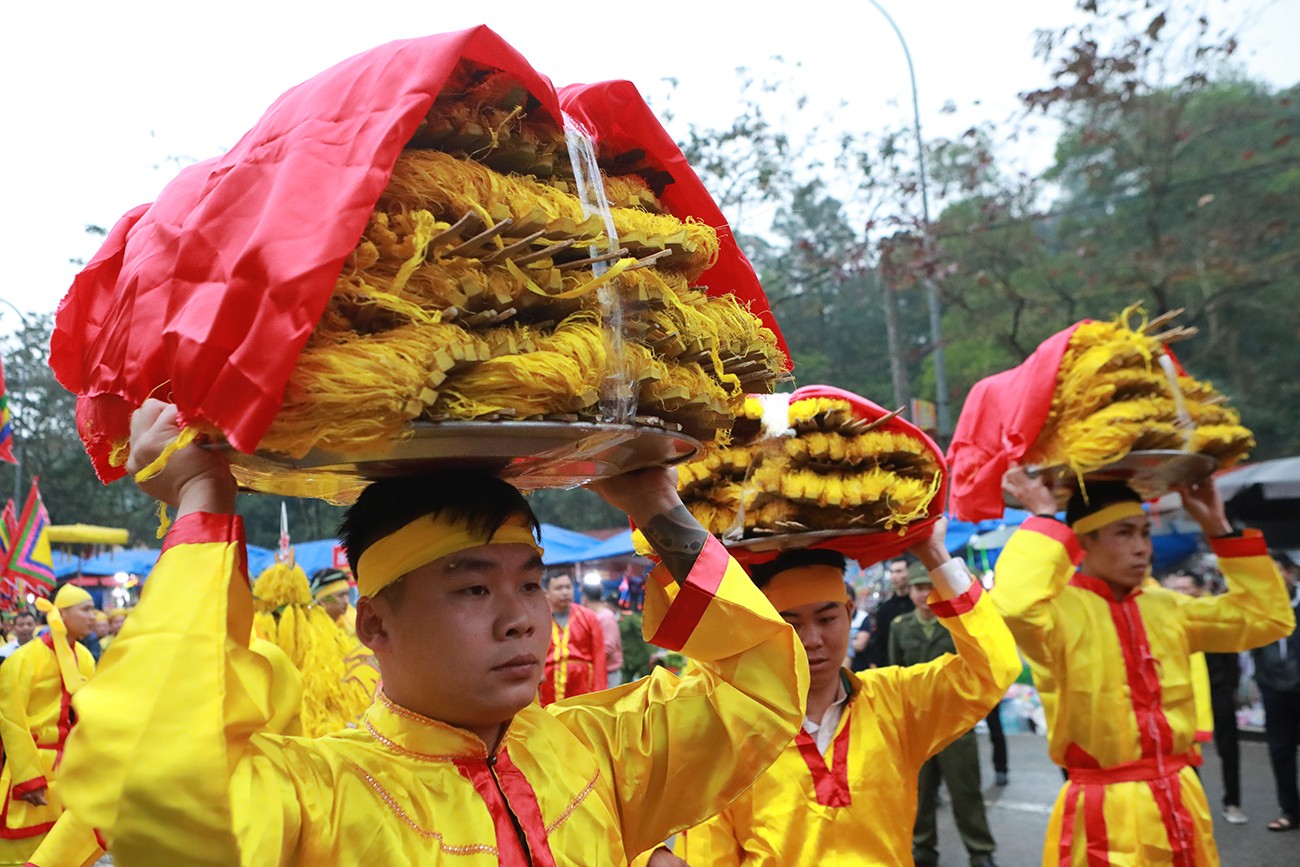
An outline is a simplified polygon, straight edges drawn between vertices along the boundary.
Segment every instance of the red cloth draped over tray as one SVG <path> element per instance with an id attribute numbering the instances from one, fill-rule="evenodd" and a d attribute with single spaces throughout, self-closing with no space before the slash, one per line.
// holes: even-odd
<path id="1" fill-rule="evenodd" d="M 221 429 L 235 448 L 252 452 L 280 408 L 283 390 L 301 350 L 324 309 L 346 257 L 354 247 L 405 143 L 411 138 L 459 60 L 464 59 L 514 75 L 558 123 L 564 111 L 583 123 L 605 154 L 644 149 L 649 164 L 673 177 L 661 200 L 678 218 L 692 217 L 717 228 L 721 244 L 720 258 L 699 282 L 715 294 L 733 293 L 781 337 L 754 271 L 740 251 L 716 204 L 633 86 L 625 81 L 573 86 L 558 90 L 491 29 L 479 27 L 459 32 L 390 43 L 346 60 L 283 94 L 229 153 L 183 170 L 151 204 L 127 212 L 60 303 L 51 345 L 51 365 L 60 383 L 78 395 L 77 426 L 100 478 L 107 482 L 124 474 L 108 460 L 113 444 L 128 437 L 130 411 L 152 395 L 173 400 L 187 419 L 201 419 Z"/>
<path id="2" fill-rule="evenodd" d="M 948 453 L 952 491 L 951 511 L 960 520 L 973 522 L 1003 517 L 1005 506 L 1001 485 L 1002 477 L 1013 462 L 1019 462 L 1038 438 L 1049 413 L 1061 360 L 1080 321 L 1045 340 L 1026 360 L 1016 367 L 978 381 L 968 394 L 957 423 Z"/>
<path id="3" fill-rule="evenodd" d="M 897 415 L 879 429 L 904 434 L 923 442 L 941 469 L 942 477 L 940 488 L 932 500 L 926 518 L 908 525 L 904 531 L 887 531 L 865 534 L 848 534 L 822 539 L 807 546 L 813 549 L 827 549 L 837 551 L 865 566 L 900 555 L 903 551 L 927 537 L 933 525 L 943 513 L 948 487 L 948 468 L 941 449 L 924 431 Z M 856 417 L 871 420 L 883 418 L 889 411 L 871 401 L 852 392 L 826 385 L 810 385 L 795 390 L 790 398 L 790 403 L 813 398 L 839 399 L 850 403 Z M 730 547 L 729 551 L 739 563 L 748 566 L 769 561 L 779 556 L 779 551 L 756 552 L 744 548 Z"/>

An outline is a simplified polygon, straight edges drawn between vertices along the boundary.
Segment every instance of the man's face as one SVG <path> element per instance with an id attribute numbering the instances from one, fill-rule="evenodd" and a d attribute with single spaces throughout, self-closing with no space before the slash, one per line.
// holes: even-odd
<path id="1" fill-rule="evenodd" d="M 318 602 L 331 619 L 336 620 L 346 612 L 350 599 L 349 591 L 343 590 L 336 593 L 322 597 Z"/>
<path id="2" fill-rule="evenodd" d="M 810 674 L 810 691 L 825 688 L 838 677 L 847 653 L 851 620 L 849 611 L 850 605 L 844 602 L 815 602 L 779 612 L 784 620 L 793 626 L 807 654 Z"/>
<path id="3" fill-rule="evenodd" d="M 1078 539 L 1085 555 L 1081 566 L 1084 572 L 1122 589 L 1134 589 L 1141 583 L 1149 571 L 1153 552 L 1148 519 L 1144 516 L 1136 516 L 1109 524 L 1092 533 L 1086 534 Z"/>
<path id="4" fill-rule="evenodd" d="M 125 621 L 125 615 L 119 614 L 114 614 L 109 620 L 109 632 L 116 636 L 120 631 Z"/>
<path id="5" fill-rule="evenodd" d="M 905 562 L 901 561 L 893 561 L 889 567 L 889 576 L 895 593 L 899 595 L 907 592 L 908 583 L 908 568 Z"/>
<path id="6" fill-rule="evenodd" d="M 69 637 L 74 640 L 81 640 L 90 634 L 94 620 L 95 608 L 93 602 L 87 601 L 65 608 L 60 609 Z"/>
<path id="7" fill-rule="evenodd" d="M 109 630 L 109 625 L 107 619 L 96 618 L 92 621 L 91 630 L 97 637 L 102 638 L 108 634 Z"/>
<path id="8" fill-rule="evenodd" d="M 571 579 L 566 575 L 558 575 L 551 579 L 545 591 L 550 608 L 553 613 L 564 614 L 570 610 L 573 602 L 573 587 Z"/>
<path id="9" fill-rule="evenodd" d="M 416 569 L 401 579 L 401 593 L 363 597 L 358 604 L 357 635 L 374 651 L 390 693 L 417 713 L 470 730 L 488 740 L 495 728 L 508 721 L 536 697 L 550 640 L 550 611 L 541 585 L 542 565 L 536 550 L 525 544 L 498 544 L 466 549 Z"/>
<path id="10" fill-rule="evenodd" d="M 36 621 L 34 617 L 28 614 L 16 616 L 13 622 L 13 630 L 15 638 L 20 645 L 29 642 L 34 634 L 36 626 Z"/>
<path id="11" fill-rule="evenodd" d="M 919 614 L 924 618 L 928 619 L 934 616 L 927 602 L 929 596 L 933 588 L 930 583 L 913 584 L 909 588 L 909 594 Z"/>

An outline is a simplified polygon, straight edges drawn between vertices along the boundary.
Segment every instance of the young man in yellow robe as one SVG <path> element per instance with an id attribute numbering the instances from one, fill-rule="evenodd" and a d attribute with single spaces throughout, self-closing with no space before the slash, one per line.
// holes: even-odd
<path id="1" fill-rule="evenodd" d="M 328 616 L 350 637 L 355 637 L 356 610 L 351 603 L 351 584 L 346 573 L 341 570 L 332 568 L 324 568 L 313 573 L 310 579 L 310 588 L 314 602 L 322 607 Z"/>
<path id="2" fill-rule="evenodd" d="M 18 648 L 0 667 L 0 741 L 5 751 L 0 780 L 3 802 L 0 806 L 0 865 L 24 865 L 62 812 L 66 790 L 57 772 L 75 719 L 71 699 L 94 673 L 94 658 L 78 641 L 90 633 L 96 607 L 87 591 L 67 583 L 57 593 L 52 604 L 43 599 L 37 603 L 47 614 L 49 631 Z"/>
<path id="3" fill-rule="evenodd" d="M 843 579 L 845 559 L 834 551 L 791 551 L 752 570 L 754 579 L 784 619 L 795 627 L 809 660 L 810 675 L 806 717 L 800 731 L 769 770 L 715 818 L 688 831 L 674 853 L 692 867 L 815 867 L 819 865 L 911 864 L 920 767 L 986 716 L 1022 670 L 1012 637 L 961 560 L 950 558 L 945 548 L 942 520 L 929 538 L 911 549 L 929 571 L 934 587 L 929 606 L 949 630 L 958 651 L 917 666 L 876 668 L 854 673 L 844 668 L 853 606 Z M 741 760 L 720 750 L 713 763 Z"/>
<path id="4" fill-rule="evenodd" d="M 1069 501 L 1066 524 L 1055 520 L 1056 501 L 1042 480 L 1014 466 L 1004 475 L 1003 488 L 1034 513 L 1011 538 L 997 561 L 993 597 L 1030 664 L 1047 718 L 1050 756 L 1070 775 L 1054 805 L 1043 853 L 1043 865 L 1173 865 L 1177 867 L 1212 867 L 1219 864 L 1208 803 L 1194 768 L 1197 716 L 1190 656 L 1198 651 L 1235 652 L 1258 646 L 1290 631 L 1294 622 L 1282 580 L 1258 533 L 1234 534 L 1212 481 L 1180 490 L 1185 511 L 1202 526 L 1230 590 L 1224 595 L 1192 598 L 1144 583 L 1151 565 L 1150 525 L 1137 495 L 1121 483 L 1092 483 Z"/>
<path id="5" fill-rule="evenodd" d="M 357 635 L 377 654 L 385 689 L 359 728 L 313 741 L 265 734 L 267 670 L 247 648 L 252 616 L 240 521 L 233 513 L 235 484 L 219 453 L 191 446 L 175 452 L 144 489 L 179 509 L 158 564 L 98 679 L 79 698 L 80 728 L 65 763 L 75 814 L 104 834 L 119 865 L 494 865 L 620 865 L 678 830 L 701 821 L 744 790 L 791 738 L 802 720 L 807 664 L 795 634 L 719 545 L 685 512 L 668 470 L 645 470 L 593 487 L 642 526 L 662 559 L 645 619 L 656 643 L 694 655 L 700 670 L 681 681 L 661 673 L 635 684 L 542 707 L 534 703 L 550 633 L 534 519 L 517 490 L 489 476 L 466 473 L 374 483 L 350 511 L 342 532 L 359 585 Z M 133 419 L 131 471 L 149 464 L 178 433 L 175 409 L 149 400 Z"/>

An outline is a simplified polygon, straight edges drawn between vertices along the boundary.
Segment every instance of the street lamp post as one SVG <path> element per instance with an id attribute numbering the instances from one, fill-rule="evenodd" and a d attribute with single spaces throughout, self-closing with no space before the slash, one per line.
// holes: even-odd
<path id="1" fill-rule="evenodd" d="M 942 439 L 951 433 L 941 320 L 940 301 L 934 281 L 927 275 L 924 280 L 927 288 L 930 328 L 935 370 L 937 432 Z M 928 250 L 930 218 L 924 148 L 921 129 L 918 94 L 914 69 L 909 48 L 898 25 L 883 6 L 876 0 L 866 0 L 882 14 L 897 36 L 906 58 L 911 88 L 914 116 L 914 128 L 917 145 L 919 182 L 925 228 L 924 242 Z"/>

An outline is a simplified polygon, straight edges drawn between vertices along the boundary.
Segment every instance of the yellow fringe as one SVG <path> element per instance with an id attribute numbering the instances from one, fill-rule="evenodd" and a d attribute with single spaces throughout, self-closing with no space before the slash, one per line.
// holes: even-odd
<path id="1" fill-rule="evenodd" d="M 193 441 L 197 433 L 196 428 L 188 427 L 181 430 L 178 435 L 166 444 L 157 458 L 136 473 L 134 478 L 137 483 L 143 483 L 157 476 L 164 468 L 171 455 L 188 445 Z"/>

